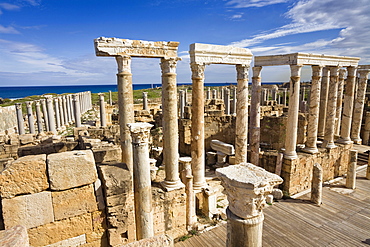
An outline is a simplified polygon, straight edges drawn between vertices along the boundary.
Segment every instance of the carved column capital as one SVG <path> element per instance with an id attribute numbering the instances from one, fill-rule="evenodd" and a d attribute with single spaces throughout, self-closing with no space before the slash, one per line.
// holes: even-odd
<path id="1" fill-rule="evenodd" d="M 253 72 L 253 77 L 257 78 L 261 77 L 261 73 L 262 67 L 260 66 L 255 66 L 252 68 Z"/>
<path id="2" fill-rule="evenodd" d="M 317 65 L 313 65 L 312 67 L 311 65 L 312 71 L 312 77 L 315 78 L 321 78 L 322 76 L 323 70 L 323 66 Z"/>
<path id="3" fill-rule="evenodd" d="M 161 58 L 161 62 L 160 64 L 162 72 L 162 74 L 171 73 L 176 73 L 176 69 L 177 63 L 178 60 L 182 60 L 180 59 L 182 58 L 176 57 L 172 58 Z"/>
<path id="4" fill-rule="evenodd" d="M 348 66 L 350 67 L 347 67 L 347 77 L 355 77 L 356 75 L 357 67 L 352 66 Z"/>
<path id="5" fill-rule="evenodd" d="M 138 144 L 147 144 L 149 141 L 150 130 L 153 126 L 152 124 L 146 123 L 128 123 L 127 125 L 131 133 L 132 139 L 132 143 L 137 145 Z"/>
<path id="6" fill-rule="evenodd" d="M 29 108 L 33 107 L 32 106 L 32 103 L 34 102 L 30 101 L 26 101 L 25 104 L 26 102 L 26 107 Z"/>
<path id="7" fill-rule="evenodd" d="M 79 95 L 77 94 L 72 94 L 72 97 L 73 101 L 79 102 Z"/>
<path id="8" fill-rule="evenodd" d="M 34 103 L 35 101 L 35 106 L 40 106 L 40 100 L 35 100 Z"/>
<path id="9" fill-rule="evenodd" d="M 243 80 L 248 79 L 248 71 L 250 66 L 246 64 L 238 64 L 237 66 L 236 64 L 237 78 L 238 79 L 239 79 Z"/>
<path id="10" fill-rule="evenodd" d="M 205 64 L 193 63 L 190 64 L 190 65 L 192 73 L 192 78 L 195 79 L 204 79 Z"/>
<path id="11" fill-rule="evenodd" d="M 370 69 L 358 69 L 359 78 L 362 79 L 367 79 L 369 72 L 370 74 Z"/>
<path id="12" fill-rule="evenodd" d="M 330 75 L 331 76 L 338 76 L 339 71 L 339 67 L 335 66 L 331 66 L 329 67 Z"/>
<path id="13" fill-rule="evenodd" d="M 131 73 L 131 57 L 129 56 L 115 56 L 118 67 L 118 73 Z"/>
<path id="14" fill-rule="evenodd" d="M 17 103 L 15 104 L 16 110 L 21 110 L 22 108 L 22 104 L 21 103 Z"/>
<path id="15" fill-rule="evenodd" d="M 294 77 L 300 77 L 301 73 L 301 68 L 304 66 L 302 65 L 290 65 L 291 72 L 291 76 Z"/>
<path id="16" fill-rule="evenodd" d="M 104 93 L 99 93 L 98 92 L 99 98 L 104 100 Z"/>
<path id="17" fill-rule="evenodd" d="M 274 186 L 283 182 L 282 178 L 275 174 L 268 172 L 262 168 L 261 168 L 249 163 L 241 163 L 241 164 L 217 169 L 216 174 L 220 179 L 225 189 L 229 203 L 229 208 L 233 214 L 244 219 L 249 219 L 262 215 L 262 210 L 266 203 L 264 198 L 269 194 L 270 194 Z"/>
<path id="18" fill-rule="evenodd" d="M 46 95 L 44 96 L 45 98 L 47 103 L 49 103 L 53 101 L 53 96 L 51 95 Z"/>
<path id="19" fill-rule="evenodd" d="M 340 80 L 344 80 L 345 78 L 346 73 L 346 69 L 345 68 L 341 68 L 339 71 L 339 78 Z"/>

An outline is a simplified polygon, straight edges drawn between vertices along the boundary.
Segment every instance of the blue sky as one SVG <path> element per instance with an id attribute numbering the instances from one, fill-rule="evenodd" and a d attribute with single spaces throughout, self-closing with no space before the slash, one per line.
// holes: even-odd
<path id="1" fill-rule="evenodd" d="M 272 55 L 299 52 L 361 57 L 360 64 L 370 64 L 370 0 L 185 0 L 150 0 L 109 0 L 105 1 L 87 0 L 0 0 L 0 86 L 32 85 L 115 84 L 117 67 L 114 58 L 96 57 L 94 51 L 93 40 L 101 36 L 154 41 L 180 41 L 179 55 L 182 59 L 177 66 L 177 82 L 191 82 L 188 51 L 190 43 L 206 43 L 250 48 L 254 55 Z M 160 83 L 159 59 L 134 58 L 132 63 L 133 83 Z M 226 65 L 211 65 L 206 68 L 206 82 L 236 82 L 235 66 Z M 289 81 L 289 66 L 278 67 L 262 68 L 262 81 Z M 304 66 L 302 80 L 309 80 L 310 68 Z"/>

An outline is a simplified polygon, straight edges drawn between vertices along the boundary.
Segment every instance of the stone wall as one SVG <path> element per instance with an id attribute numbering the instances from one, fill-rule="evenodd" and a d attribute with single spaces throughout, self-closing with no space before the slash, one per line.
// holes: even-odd
<path id="1" fill-rule="evenodd" d="M 13 106 L 3 107 L 0 106 L 0 135 L 3 134 L 6 132 L 12 133 L 16 130 L 13 128 L 17 127 L 17 123 L 16 110 L 14 104 Z"/>

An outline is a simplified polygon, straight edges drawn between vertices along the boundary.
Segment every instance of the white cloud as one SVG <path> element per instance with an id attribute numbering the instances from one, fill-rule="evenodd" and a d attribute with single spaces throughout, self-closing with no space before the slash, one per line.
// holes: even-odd
<path id="1" fill-rule="evenodd" d="M 17 10 L 21 8 L 17 5 L 6 3 L 0 3 L 0 8 L 7 10 Z"/>
<path id="2" fill-rule="evenodd" d="M 0 24 L 0 33 L 9 34 L 19 34 L 19 33 L 15 28 L 10 26 L 8 27 L 6 27 Z"/>
<path id="3" fill-rule="evenodd" d="M 232 0 L 228 2 L 227 5 L 232 5 L 232 7 L 237 8 L 242 8 L 257 7 L 261 7 L 265 6 L 270 5 L 281 3 L 289 2 L 291 0 Z"/>

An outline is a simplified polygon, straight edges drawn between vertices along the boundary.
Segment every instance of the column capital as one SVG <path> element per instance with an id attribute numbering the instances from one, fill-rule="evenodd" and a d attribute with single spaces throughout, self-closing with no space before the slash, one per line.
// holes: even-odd
<path id="1" fill-rule="evenodd" d="M 301 71 L 301 67 L 302 69 L 303 65 L 290 65 L 291 72 L 291 76 L 294 77 L 300 77 Z"/>
<path id="2" fill-rule="evenodd" d="M 100 98 L 104 98 L 104 95 L 106 94 L 102 93 L 98 93 L 98 94 Z"/>
<path id="3" fill-rule="evenodd" d="M 142 92 L 142 96 L 145 97 L 147 97 L 148 93 L 149 92 Z"/>
<path id="4" fill-rule="evenodd" d="M 313 65 L 311 66 L 312 70 L 312 77 L 321 77 L 322 75 L 323 70 L 323 66 L 317 65 Z"/>
<path id="5" fill-rule="evenodd" d="M 40 100 L 36 100 L 34 101 L 36 106 L 40 106 Z"/>
<path id="6" fill-rule="evenodd" d="M 72 94 L 72 97 L 73 101 L 79 102 L 77 101 L 79 101 L 79 97 L 78 94 Z"/>
<path id="7" fill-rule="evenodd" d="M 127 125 L 131 133 L 132 139 L 132 143 L 135 144 L 140 144 L 145 143 L 147 144 L 149 140 L 150 129 L 154 126 L 153 125 L 148 123 L 128 123 Z"/>
<path id="8" fill-rule="evenodd" d="M 347 70 L 344 68 L 340 68 L 339 71 L 339 78 L 340 80 L 344 80 Z"/>
<path id="9" fill-rule="evenodd" d="M 266 203 L 265 201 L 265 197 L 272 192 L 274 186 L 282 183 L 284 181 L 278 175 L 268 172 L 262 168 L 249 163 L 242 163 L 240 164 L 216 169 L 216 174 L 220 179 L 227 195 L 231 212 L 241 218 L 248 219 L 262 215 L 262 210 Z"/>
<path id="10" fill-rule="evenodd" d="M 340 68 L 337 66 L 332 66 L 328 67 L 330 72 L 330 76 L 338 76 L 339 70 Z"/>
<path id="11" fill-rule="evenodd" d="M 118 73 L 131 73 L 131 57 L 129 56 L 115 56 L 118 67 Z"/>
<path id="12" fill-rule="evenodd" d="M 53 98 L 53 96 L 51 95 L 45 95 L 44 98 L 45 96 L 46 102 L 50 103 L 48 102 L 52 102 Z"/>
<path id="13" fill-rule="evenodd" d="M 237 66 L 236 64 L 237 78 L 238 79 L 244 80 L 248 79 L 248 71 L 250 67 L 250 65 L 246 64 L 238 64 Z"/>
<path id="14" fill-rule="evenodd" d="M 205 64 L 193 63 L 190 64 L 190 65 L 192 73 L 192 79 L 204 79 Z"/>
<path id="15" fill-rule="evenodd" d="M 176 69 L 177 61 L 181 60 L 181 58 L 177 57 L 173 57 L 175 58 L 161 58 L 160 67 L 161 65 L 162 74 L 171 73 L 176 73 Z"/>
<path id="16" fill-rule="evenodd" d="M 347 67 L 347 77 L 355 77 L 356 75 L 357 67 L 352 66 L 348 66 L 350 67 Z"/>
<path id="17" fill-rule="evenodd" d="M 367 79 L 369 72 L 370 74 L 370 69 L 358 69 L 357 71 L 359 75 L 359 78 L 362 79 Z"/>
<path id="18" fill-rule="evenodd" d="M 253 73 L 253 77 L 260 77 L 261 75 L 262 66 L 254 66 L 253 68 L 252 66 Z"/>
<path id="19" fill-rule="evenodd" d="M 20 103 L 15 103 L 16 110 L 18 110 L 22 109 L 22 104 Z"/>
<path id="20" fill-rule="evenodd" d="M 27 109 L 28 108 L 32 107 L 33 101 L 27 101 L 25 102 L 26 104 Z"/>

